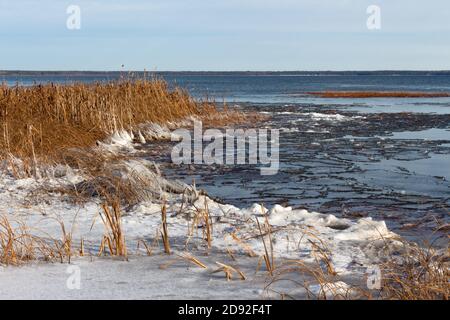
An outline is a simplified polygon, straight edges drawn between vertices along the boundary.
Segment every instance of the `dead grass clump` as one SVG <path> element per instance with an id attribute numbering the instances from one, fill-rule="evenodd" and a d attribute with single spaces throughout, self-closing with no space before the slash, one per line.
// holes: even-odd
<path id="1" fill-rule="evenodd" d="M 268 292 L 273 292 L 278 294 L 284 299 L 297 299 L 293 294 L 285 291 L 280 293 L 276 288 L 278 283 L 285 282 L 289 282 L 293 284 L 295 288 L 303 289 L 305 293 L 301 295 L 303 299 L 305 294 L 307 299 L 330 300 L 365 299 L 369 299 L 373 296 L 366 288 L 349 285 L 341 280 L 339 276 L 335 273 L 330 271 L 322 262 L 317 260 L 313 263 L 307 263 L 301 260 L 292 260 L 281 263 L 273 272 L 265 289 Z"/>
<path id="2" fill-rule="evenodd" d="M 105 226 L 105 235 L 104 235 L 100 246 L 99 255 L 104 253 L 106 246 L 112 256 L 121 256 L 127 258 L 127 249 L 126 245 L 125 238 L 122 226 L 122 216 L 119 202 L 113 202 L 111 207 L 105 203 L 102 206 L 103 212 L 100 212 L 100 216 L 102 221 Z"/>
<path id="3" fill-rule="evenodd" d="M 178 253 L 177 256 L 203 269 L 207 269 L 208 268 L 207 265 L 206 265 L 197 258 L 192 255 L 191 253 L 187 252 L 183 253 Z"/>
<path id="4" fill-rule="evenodd" d="M 62 150 L 91 146 L 112 133 L 122 129 L 129 130 L 133 127 L 146 122 L 162 123 L 173 122 L 192 116 L 213 120 L 220 118 L 214 103 L 207 101 L 196 101 L 185 91 L 179 88 L 171 89 L 165 81 L 158 79 L 151 80 L 122 80 L 114 82 L 89 84 L 79 83 L 66 85 L 50 84 L 27 87 L 18 86 L 10 87 L 5 85 L 0 86 L 0 157 L 5 158 L 9 153 L 21 159 L 28 159 L 32 162 L 43 158 L 57 160 Z"/>
<path id="5" fill-rule="evenodd" d="M 283 292 L 278 292 L 274 289 L 277 284 L 281 282 L 291 282 L 296 286 L 304 289 L 308 298 L 313 299 L 336 299 L 340 300 L 345 299 L 352 299 L 356 297 L 367 297 L 366 291 L 355 287 L 348 286 L 344 286 L 339 277 L 334 269 L 326 244 L 314 235 L 310 234 L 314 240 L 307 239 L 312 248 L 312 254 L 314 258 L 314 262 L 305 262 L 301 260 L 288 260 L 281 263 L 278 267 L 274 267 L 270 273 L 270 279 L 265 291 L 271 291 L 279 294 L 283 298 L 288 298 L 295 299 L 289 293 Z M 316 290 L 311 289 L 316 286 Z"/>
<path id="6" fill-rule="evenodd" d="M 68 232 L 66 229 L 64 222 L 61 219 L 59 222 L 61 229 L 62 234 L 62 238 L 61 241 L 55 241 L 55 245 L 59 254 L 60 260 L 62 264 L 64 260 L 64 257 L 67 257 L 70 264 L 71 260 L 71 256 L 72 257 L 74 253 L 72 248 L 73 246 L 73 234 L 72 230 Z M 84 248 L 80 250 L 84 251 Z M 81 244 L 83 244 L 82 241 Z"/>
<path id="7" fill-rule="evenodd" d="M 26 226 L 20 223 L 15 227 L 11 224 L 7 217 L 3 216 L 0 219 L 0 264 L 11 265 L 17 265 L 35 259 L 35 245 L 33 237 Z"/>
<path id="8" fill-rule="evenodd" d="M 131 157 L 118 155 L 108 157 L 98 152 L 89 152 L 80 150 L 73 153 L 73 157 L 68 164 L 72 168 L 79 169 L 83 174 L 83 181 L 72 185 L 65 185 L 48 188 L 42 191 L 47 192 L 56 192 L 66 195 L 68 199 L 77 204 L 81 204 L 92 199 L 94 197 L 98 197 L 103 201 L 110 202 L 117 199 L 123 207 L 130 207 L 144 201 L 149 201 L 161 202 L 161 199 L 165 197 L 166 193 L 177 194 L 183 194 L 186 200 L 191 202 L 197 198 L 196 189 L 178 181 L 170 181 L 163 177 L 157 164 L 141 159 L 135 159 Z"/>
<path id="9" fill-rule="evenodd" d="M 61 239 L 54 238 L 42 231 L 29 228 L 25 223 L 18 221 L 11 221 L 5 216 L 0 217 L 0 264 L 9 265 L 20 265 L 27 262 L 34 261 L 53 261 L 58 260 L 62 263 L 66 262 L 71 263 L 71 257 L 77 254 L 73 247 L 73 230 L 67 231 L 63 221 L 57 220 L 61 227 L 62 235 Z M 44 234 L 44 238 L 31 233 L 34 231 Z M 81 245 L 80 254 L 84 255 L 84 246 L 82 240 Z"/>
<path id="10" fill-rule="evenodd" d="M 164 246 L 164 250 L 166 254 L 170 255 L 171 253 L 171 251 L 169 239 L 167 224 L 167 214 L 166 203 L 164 202 L 161 209 L 162 225 L 162 229 L 161 233 L 162 239 Z"/>
<path id="11" fill-rule="evenodd" d="M 252 247 L 245 242 L 245 239 L 240 238 L 236 233 L 237 232 L 233 232 L 229 234 L 229 235 L 234 242 L 236 242 L 236 244 L 244 250 L 249 257 L 256 257 L 257 255 L 252 248 Z"/>
<path id="12" fill-rule="evenodd" d="M 275 288 L 277 283 L 286 281 L 294 283 L 294 287 L 300 287 L 304 289 L 308 298 L 317 299 L 372 299 L 395 300 L 448 300 L 450 292 L 449 275 L 449 249 L 437 249 L 430 246 L 424 247 L 414 243 L 403 242 L 403 250 L 387 250 L 382 262 L 376 265 L 380 270 L 380 289 L 369 289 L 368 279 L 352 280 L 353 285 L 342 281 L 342 277 L 337 274 L 333 266 L 326 247 L 322 241 L 311 241 L 315 258 L 314 263 L 307 263 L 301 260 L 288 260 L 275 269 L 269 280 L 266 290 L 280 294 L 281 297 L 295 299 L 287 292 L 277 292 Z"/>
<path id="13" fill-rule="evenodd" d="M 202 239 L 206 244 L 208 249 L 211 249 L 212 245 L 213 235 L 213 224 L 208 205 L 206 195 L 204 198 L 204 208 L 199 208 L 195 207 L 195 213 L 191 223 L 191 227 L 188 227 L 188 234 L 185 246 L 187 247 L 191 239 L 199 228 L 202 230 Z"/>
<path id="14" fill-rule="evenodd" d="M 227 281 L 231 281 L 233 276 L 233 274 L 237 274 L 239 276 L 240 280 L 246 280 L 246 277 L 244 273 L 235 267 L 218 262 L 215 263 L 220 267 L 218 269 L 213 271 L 212 273 L 215 273 L 224 272 Z"/>
<path id="15" fill-rule="evenodd" d="M 262 258 L 265 262 L 266 268 L 270 275 L 273 276 L 273 273 L 276 267 L 274 260 L 274 253 L 272 237 L 272 229 L 270 223 L 269 223 L 267 214 L 263 213 L 265 218 L 263 229 L 258 219 L 256 219 L 257 224 L 263 246 L 265 252 Z M 269 245 L 266 244 L 265 235 L 267 234 L 268 236 Z M 265 207 L 261 206 L 263 211 L 264 213 L 264 208 Z M 263 231 L 264 228 L 264 233 Z"/>
<path id="16" fill-rule="evenodd" d="M 384 299 L 409 300 L 448 300 L 450 295 L 450 287 L 449 280 L 450 276 L 449 267 L 449 254 L 448 249 L 444 252 L 440 252 L 430 246 L 426 248 L 422 248 L 415 244 L 407 244 L 407 250 L 400 258 L 390 259 L 381 266 L 383 283 L 380 296 Z"/>

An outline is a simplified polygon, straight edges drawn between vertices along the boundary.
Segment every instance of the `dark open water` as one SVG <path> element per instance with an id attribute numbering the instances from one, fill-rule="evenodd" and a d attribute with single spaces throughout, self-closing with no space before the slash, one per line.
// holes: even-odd
<path id="1" fill-rule="evenodd" d="M 219 100 L 225 100 L 238 108 L 262 112 L 270 116 L 269 120 L 257 126 L 281 129 L 280 142 L 281 171 L 275 176 L 260 176 L 258 168 L 253 166 L 213 167 L 204 166 L 176 167 L 167 163 L 162 165 L 167 175 L 190 183 L 194 178 L 197 185 L 213 196 L 241 207 L 262 201 L 267 205 L 278 203 L 349 217 L 371 216 L 377 219 L 384 219 L 392 229 L 406 236 L 431 238 L 448 234 L 448 228 L 435 232 L 438 227 L 449 223 L 450 201 L 450 98 L 388 99 L 322 99 L 306 94 L 312 91 L 338 90 L 351 91 L 427 91 L 450 92 L 450 73 L 332 73 L 258 74 L 234 73 L 220 74 L 165 73 L 159 74 L 172 84 L 185 87 L 196 97 L 208 95 Z M 122 75 L 118 73 L 96 74 L 82 74 L 0 75 L 0 79 L 13 86 L 16 82 L 26 85 L 45 82 L 102 81 L 116 79 Z M 168 162 L 168 154 L 161 154 L 157 161 Z"/>

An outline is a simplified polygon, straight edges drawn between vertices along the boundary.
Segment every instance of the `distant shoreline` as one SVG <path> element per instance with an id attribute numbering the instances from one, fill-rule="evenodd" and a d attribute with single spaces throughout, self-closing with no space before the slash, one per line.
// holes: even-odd
<path id="1" fill-rule="evenodd" d="M 246 76 L 450 76 L 450 70 L 434 71 L 395 71 L 391 70 L 369 71 L 129 71 L 125 70 L 121 71 L 44 71 L 22 70 L 0 70 L 0 76 L 93 76 L 116 75 L 129 75 L 129 74 L 138 76 L 151 75 L 177 74 L 181 75 L 204 76 L 204 75 L 215 76 L 239 75 Z"/>
<path id="2" fill-rule="evenodd" d="M 450 93 L 442 92 L 419 92 L 397 91 L 325 91 L 321 92 L 308 92 L 308 94 L 322 98 L 429 98 L 450 97 Z"/>

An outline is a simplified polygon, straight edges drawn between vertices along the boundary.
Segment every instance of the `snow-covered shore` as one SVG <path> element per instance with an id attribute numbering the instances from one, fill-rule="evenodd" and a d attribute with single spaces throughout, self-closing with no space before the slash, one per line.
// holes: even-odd
<path id="1" fill-rule="evenodd" d="M 161 204 L 150 201 L 143 201 L 124 212 L 122 221 L 130 259 L 127 263 L 96 256 L 105 230 L 99 217 L 100 201 L 96 198 L 80 206 L 66 201 L 60 194 L 47 194 L 45 199 L 30 197 L 30 191 L 41 187 L 42 183 L 31 178 L 18 180 L 4 175 L 0 183 L 0 200 L 3 204 L 1 215 L 7 216 L 10 221 L 19 221 L 30 228 L 32 234 L 43 238 L 62 239 L 60 220 L 72 233 L 72 240 L 76 247 L 83 238 L 86 253 L 84 257 L 72 257 L 72 263 L 82 265 L 82 271 L 94 276 L 84 279 L 86 288 L 98 286 L 98 282 L 104 283 L 105 288 L 112 287 L 108 292 L 89 292 L 86 297 L 108 297 L 118 288 L 116 279 L 121 279 L 124 269 L 130 269 L 126 276 L 130 298 L 144 297 L 153 298 L 173 297 L 182 298 L 195 298 L 197 293 L 181 295 L 180 290 L 191 279 L 201 292 L 215 292 L 210 297 L 229 298 L 225 288 L 230 288 L 224 277 L 220 278 L 210 273 L 218 267 L 213 260 L 223 261 L 230 251 L 237 261 L 246 261 L 241 268 L 255 270 L 265 250 L 256 221 L 264 224 L 266 215 L 272 230 L 273 255 L 278 263 L 290 258 L 313 264 L 317 261 L 317 247 L 322 248 L 327 253 L 335 271 L 341 276 L 349 276 L 363 279 L 367 268 L 380 261 L 387 245 L 393 247 L 402 245 L 386 227 L 384 222 L 373 221 L 369 218 L 357 220 L 340 219 L 335 216 L 275 206 L 269 210 L 257 204 L 244 209 L 218 203 L 202 195 L 192 204 L 182 204 L 181 195 L 174 195 L 168 203 L 168 231 L 175 258 L 187 250 L 208 267 L 203 270 L 186 262 L 184 267 L 175 268 L 173 276 L 156 268 L 155 264 L 161 264 L 168 259 L 162 252 L 162 247 L 156 243 L 161 227 Z M 8 298 L 12 288 L 30 286 L 25 296 L 40 297 L 55 297 L 47 294 L 56 285 L 51 278 L 68 278 L 60 273 L 63 267 L 57 267 L 58 263 L 41 263 L 23 267 L 9 267 L 0 269 L 0 279 L 6 279 L 2 284 L 1 297 Z M 150 285 L 147 291 L 132 292 L 137 280 L 144 278 L 144 274 L 133 274 L 141 268 L 147 269 L 146 264 L 154 265 L 149 268 L 154 272 L 146 272 L 149 282 L 157 285 L 165 277 L 173 290 L 162 296 Z M 208 250 L 202 236 L 204 225 L 193 225 L 193 217 L 199 208 L 207 208 L 213 222 L 212 247 Z M 255 289 L 237 297 L 246 298 L 263 298 L 264 281 L 258 279 L 259 292 L 255 286 L 255 281 L 239 281 L 239 285 L 232 284 L 244 290 Z M 50 184 L 73 183 L 82 179 L 76 175 L 46 181 Z M 154 251 L 155 257 L 145 259 L 146 252 L 142 246 L 137 250 L 139 241 L 145 241 Z M 61 297 L 73 297 L 73 291 L 62 289 Z M 223 297 L 217 294 L 219 281 L 224 285 Z M 206 278 L 212 279 L 214 285 L 202 283 Z M 111 270 L 108 274 L 100 272 L 104 268 Z M 187 265 L 196 272 L 186 271 Z M 208 251 L 209 256 L 201 258 Z M 91 260 L 85 256 L 93 256 Z"/>
<path id="2" fill-rule="evenodd" d="M 180 193 L 170 193 L 167 188 L 161 188 L 159 200 L 145 197 L 138 203 L 123 209 L 122 224 L 128 249 L 129 262 L 114 258 L 97 256 L 105 228 L 99 216 L 102 201 L 94 197 L 82 204 L 75 204 L 58 192 L 42 192 L 43 188 L 48 190 L 79 185 L 88 179 L 82 174 L 66 167 L 43 178 L 17 178 L 5 171 L 0 178 L 0 215 L 7 217 L 9 221 L 26 225 L 34 236 L 49 240 L 62 238 L 61 221 L 72 234 L 72 242 L 77 248 L 82 240 L 86 250 L 83 257 L 75 255 L 71 260 L 71 264 L 81 266 L 81 290 L 69 290 L 65 283 L 67 276 L 67 264 L 37 261 L 21 267 L 0 267 L 0 298 L 146 298 L 184 298 L 188 299 L 203 298 L 264 298 L 268 296 L 264 288 L 266 282 L 265 271 L 255 272 L 265 251 L 264 241 L 270 241 L 276 263 L 281 264 L 288 259 L 317 265 L 319 253 L 326 256 L 338 276 L 364 279 L 367 268 L 382 261 L 385 250 L 394 250 L 403 246 L 396 235 L 389 231 L 384 221 L 374 221 L 370 218 L 352 220 L 277 205 L 266 209 L 258 203 L 249 208 L 241 208 L 217 202 L 187 186 L 193 195 L 189 200 Z M 167 130 L 160 127 L 147 127 L 134 133 L 122 132 L 114 134 L 109 140 L 96 146 L 112 153 L 124 152 L 135 153 L 134 145 L 158 137 L 171 138 Z M 153 180 L 145 186 L 153 189 L 147 191 L 154 195 L 155 185 L 170 184 L 183 188 L 179 183 L 164 180 L 149 161 L 136 157 L 131 160 L 123 160 L 117 170 L 122 177 L 130 181 Z M 161 222 L 161 197 L 167 200 L 168 235 L 174 254 L 170 257 L 163 254 L 160 238 Z M 230 261 L 230 264 L 237 266 L 247 275 L 247 280 L 227 282 L 224 277 L 212 272 L 218 268 L 217 262 Z M 194 219 L 199 210 L 207 211 L 212 222 L 211 248 L 208 248 L 203 238 L 204 225 Z M 201 268 L 180 257 L 187 253 L 202 262 L 206 268 Z M 258 223 L 270 227 L 270 235 L 262 236 Z M 151 248 L 153 256 L 146 257 L 148 250 L 143 248 L 143 241 Z M 305 297 L 305 291 L 298 291 L 299 297 Z M 312 280 L 310 291 L 316 285 Z M 147 190 L 141 190 L 144 195 Z M 160 267 L 167 264 L 167 268 Z"/>

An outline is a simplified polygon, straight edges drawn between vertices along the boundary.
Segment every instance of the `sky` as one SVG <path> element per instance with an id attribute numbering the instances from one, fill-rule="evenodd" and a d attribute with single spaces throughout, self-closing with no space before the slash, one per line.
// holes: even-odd
<path id="1" fill-rule="evenodd" d="M 348 70 L 450 70 L 450 0 L 325 0 L 68 0 L 0 0 L 0 70 L 88 70 L 227 71 Z M 366 8 L 376 4 L 380 9 L 380 29 L 368 29 L 367 20 L 371 17 Z M 69 29 L 66 21 L 73 16 L 66 11 L 71 4 L 80 8 L 80 29 Z"/>

